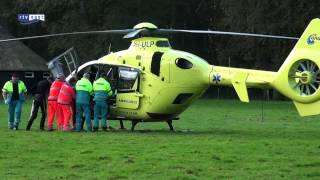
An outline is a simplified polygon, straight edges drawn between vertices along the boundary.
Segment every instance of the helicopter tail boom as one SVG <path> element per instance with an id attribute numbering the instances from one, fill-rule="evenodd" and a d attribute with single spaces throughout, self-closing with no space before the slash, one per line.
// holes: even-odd
<path id="1" fill-rule="evenodd" d="M 225 86 L 233 86 L 239 98 L 242 102 L 249 102 L 249 98 L 247 90 L 247 88 L 258 88 L 269 89 L 273 87 L 272 82 L 276 74 L 276 72 L 246 69 L 238 68 L 232 68 L 217 66 L 212 66 L 212 70 L 210 76 L 210 82 L 212 85 Z"/>
<path id="2" fill-rule="evenodd" d="M 314 19 L 310 23 L 292 51 L 280 68 L 278 72 L 262 71 L 237 68 L 230 68 L 226 67 L 212 66 L 212 70 L 210 74 L 210 83 L 214 85 L 220 85 L 233 86 L 235 89 L 241 101 L 245 102 L 249 102 L 247 88 L 253 87 L 256 88 L 274 88 L 281 93 L 293 101 L 300 115 L 303 116 L 315 115 L 320 114 L 320 19 Z"/>

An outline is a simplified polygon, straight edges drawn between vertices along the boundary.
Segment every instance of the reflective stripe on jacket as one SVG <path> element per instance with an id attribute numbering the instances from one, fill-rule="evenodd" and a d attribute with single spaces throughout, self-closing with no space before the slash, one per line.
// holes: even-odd
<path id="1" fill-rule="evenodd" d="M 93 83 L 94 97 L 94 101 L 105 101 L 109 98 L 107 97 L 112 95 L 111 85 L 110 87 L 110 85 L 108 81 L 107 81 L 103 78 L 99 78 Z"/>
<path id="2" fill-rule="evenodd" d="M 75 97 L 75 93 L 73 89 L 68 83 L 64 83 L 61 88 L 60 93 L 59 93 L 57 102 L 60 104 L 69 105 L 71 105 Z"/>
<path id="3" fill-rule="evenodd" d="M 91 83 L 88 79 L 84 78 L 81 78 L 76 84 L 76 103 L 85 104 L 89 104 L 90 98 L 90 96 L 93 92 L 92 84 Z"/>
<path id="4" fill-rule="evenodd" d="M 56 101 L 58 98 L 58 94 L 59 96 L 60 90 L 61 88 L 64 83 L 64 82 L 57 80 L 55 80 L 52 84 L 50 88 L 50 90 L 48 98 L 49 101 Z"/>
<path id="5" fill-rule="evenodd" d="M 7 81 L 4 85 L 2 91 L 7 93 L 7 99 L 10 103 L 11 101 L 13 90 L 13 84 L 11 80 L 9 81 Z M 24 101 L 25 99 L 24 93 L 28 92 L 27 91 L 27 89 L 24 83 L 22 82 L 24 81 L 19 80 L 18 83 L 18 87 L 19 99 L 20 101 Z"/>
<path id="6" fill-rule="evenodd" d="M 87 79 L 85 78 L 81 78 L 81 80 L 79 80 L 76 84 L 76 91 L 86 91 L 90 94 L 92 94 L 93 90 L 91 82 Z"/>
<path id="7" fill-rule="evenodd" d="M 3 88 L 2 91 L 8 93 L 13 93 L 13 84 L 11 80 L 9 81 L 8 81 L 5 83 Z M 24 85 L 23 81 L 19 80 L 18 83 L 18 92 L 19 94 L 27 92 L 27 90 L 25 84 Z"/>

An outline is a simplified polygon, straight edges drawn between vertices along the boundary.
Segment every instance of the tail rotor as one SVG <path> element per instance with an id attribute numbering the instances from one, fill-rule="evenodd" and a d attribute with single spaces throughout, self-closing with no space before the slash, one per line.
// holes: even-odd
<path id="1" fill-rule="evenodd" d="M 299 61 L 298 61 L 292 66 L 288 76 L 289 83 L 292 89 L 297 92 L 300 96 L 310 96 L 317 92 L 319 90 L 320 86 L 320 72 L 319 68 L 317 64 L 311 60 L 307 59 L 303 59 Z"/>
<path id="2" fill-rule="evenodd" d="M 294 48 L 284 63 L 279 70 L 272 84 L 276 89 L 284 95 L 293 100 L 294 103 L 300 115 L 303 116 L 315 115 L 320 114 L 320 19 L 313 19 L 310 23 L 302 35 Z"/>

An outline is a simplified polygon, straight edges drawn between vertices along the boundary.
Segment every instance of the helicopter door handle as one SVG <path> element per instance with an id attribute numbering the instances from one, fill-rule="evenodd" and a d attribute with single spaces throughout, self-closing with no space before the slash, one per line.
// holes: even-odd
<path id="1" fill-rule="evenodd" d="M 134 97 L 135 96 L 136 97 L 140 97 L 140 98 L 144 97 L 144 95 L 140 93 L 135 93 Z"/>

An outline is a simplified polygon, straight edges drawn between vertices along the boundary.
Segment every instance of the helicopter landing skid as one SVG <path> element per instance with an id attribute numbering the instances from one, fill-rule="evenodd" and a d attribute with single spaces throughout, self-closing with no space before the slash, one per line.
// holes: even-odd
<path id="1" fill-rule="evenodd" d="M 123 120 L 120 120 L 120 129 L 122 130 L 126 129 L 124 127 Z"/>
<path id="2" fill-rule="evenodd" d="M 132 120 L 131 132 L 132 131 L 134 131 L 135 126 L 140 122 L 142 121 L 140 120 Z"/>
<path id="3" fill-rule="evenodd" d="M 140 120 L 132 120 L 131 123 L 132 121 L 131 131 L 134 131 L 136 125 L 140 122 L 143 122 Z M 168 120 L 166 121 L 170 129 L 170 131 L 175 131 L 173 125 L 172 124 L 173 120 Z M 119 121 L 121 122 L 119 123 L 123 125 L 123 123 L 120 123 L 123 121 Z"/>
<path id="4" fill-rule="evenodd" d="M 168 120 L 166 121 L 170 129 L 170 131 L 174 131 L 173 125 L 172 124 L 172 120 Z"/>

